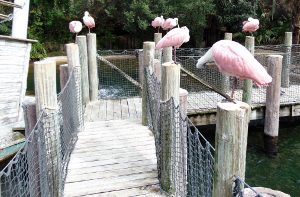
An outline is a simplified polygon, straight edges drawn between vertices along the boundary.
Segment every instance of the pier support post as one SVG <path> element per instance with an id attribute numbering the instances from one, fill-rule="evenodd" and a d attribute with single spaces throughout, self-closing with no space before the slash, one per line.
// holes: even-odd
<path id="1" fill-rule="evenodd" d="M 21 8 L 14 7 L 13 13 L 12 32 L 12 37 L 16 38 L 20 38 L 25 39 L 27 38 L 28 20 L 30 3 L 30 0 L 14 0 L 14 3 L 19 5 L 23 7 Z"/>
<path id="2" fill-rule="evenodd" d="M 88 62 L 87 47 L 87 43 L 86 36 L 77 36 L 77 42 L 79 49 L 79 54 L 81 69 L 81 73 L 82 95 L 82 99 L 83 105 L 86 105 L 90 100 L 89 89 Z"/>
<path id="3" fill-rule="evenodd" d="M 213 197 L 232 197 L 233 191 L 233 187 L 234 175 L 238 176 L 243 180 L 245 176 L 246 156 L 247 141 L 248 129 L 248 125 L 250 118 L 251 107 L 247 103 L 239 102 L 239 100 L 236 104 L 231 102 L 217 104 L 216 130 L 215 145 L 216 149 L 215 162 L 215 172 L 213 190 Z"/>
<path id="4" fill-rule="evenodd" d="M 155 49 L 155 54 L 154 58 L 159 60 L 161 63 L 162 53 L 162 49 Z M 155 32 L 154 37 L 155 47 L 156 45 L 156 44 L 160 41 L 162 37 L 162 33 L 156 33 Z"/>
<path id="5" fill-rule="evenodd" d="M 172 59 L 172 47 L 165 47 L 167 48 L 163 48 L 162 53 L 163 54 L 162 57 L 162 63 L 170 62 L 174 61 Z"/>
<path id="6" fill-rule="evenodd" d="M 277 143 L 278 143 L 279 122 L 280 100 L 281 73 L 282 65 L 282 58 L 284 58 L 280 55 L 271 55 L 267 57 L 268 68 L 268 72 L 271 76 L 272 77 L 272 81 L 271 85 L 267 87 L 266 98 L 266 109 L 264 129 L 264 144 L 265 152 L 270 155 L 276 155 L 278 151 Z"/>
<path id="7" fill-rule="evenodd" d="M 178 158 L 178 150 L 176 155 L 172 155 L 172 150 L 177 150 L 176 143 L 172 139 L 179 136 L 180 129 L 179 128 L 179 115 L 177 111 L 173 109 L 171 103 L 170 104 L 171 106 L 166 108 L 161 111 L 161 115 L 164 122 L 164 126 L 162 128 L 161 134 L 162 138 L 161 157 L 161 186 L 163 190 L 169 192 L 173 193 L 177 191 L 171 191 L 174 187 L 171 180 L 171 176 Z M 162 76 L 161 80 L 162 97 L 162 101 L 167 101 L 173 97 L 174 105 L 175 107 L 179 105 L 179 99 L 180 77 L 180 65 L 175 64 L 171 62 L 167 62 L 162 65 Z"/>
<path id="8" fill-rule="evenodd" d="M 289 75 L 290 71 L 291 57 L 292 39 L 292 32 L 285 32 L 285 36 L 284 45 L 285 54 L 283 59 L 282 70 L 281 83 L 281 87 L 286 88 L 290 87 L 289 86 Z"/>
<path id="9" fill-rule="evenodd" d="M 47 60 L 41 60 L 43 61 L 34 62 L 34 80 L 35 86 L 36 108 L 36 113 L 38 118 L 42 114 L 42 120 L 43 124 L 41 126 L 42 129 L 38 131 L 39 139 L 39 155 L 45 155 L 47 160 L 52 162 L 40 161 L 39 165 L 41 182 L 40 183 L 41 188 L 48 188 L 48 186 L 42 185 L 47 183 L 52 186 L 52 191 L 42 190 L 41 196 L 53 195 L 54 196 L 60 196 L 58 191 L 61 191 L 60 178 L 60 171 L 59 164 L 61 163 L 60 146 L 60 137 L 58 121 L 57 113 L 58 113 L 57 97 L 56 86 L 56 65 L 55 61 Z"/>
<path id="10" fill-rule="evenodd" d="M 143 70 L 143 73 L 145 73 L 145 68 L 149 68 L 151 75 L 154 71 L 153 65 L 154 61 L 155 45 L 155 43 L 153 42 L 144 42 L 143 45 L 143 68 L 139 68 Z M 147 113 L 148 108 L 147 110 L 147 90 L 146 83 L 143 81 L 142 86 L 143 84 L 142 97 L 142 125 L 146 126 L 147 125 L 148 125 Z M 145 76 L 142 79 L 145 80 Z"/>
<path id="11" fill-rule="evenodd" d="M 245 81 L 244 79 L 243 90 L 242 101 L 251 105 L 252 94 L 253 84 L 252 80 L 246 79 Z M 254 55 L 254 51 L 255 41 L 254 37 L 250 36 L 247 36 L 245 42 L 245 47 L 249 50 L 252 55 Z"/>
<path id="12" fill-rule="evenodd" d="M 230 83 L 230 77 L 226 75 L 223 74 L 223 73 L 219 73 L 221 74 L 221 82 L 220 80 L 221 85 L 220 83 L 221 88 L 220 88 L 222 92 L 226 93 L 227 92 L 229 91 Z M 224 38 L 226 40 L 232 40 L 232 33 L 225 33 Z"/>
<path id="13" fill-rule="evenodd" d="M 88 67 L 89 85 L 89 89 L 90 101 L 96 101 L 98 98 L 98 92 L 99 82 L 98 78 L 97 59 L 97 49 L 96 34 L 94 33 L 90 33 L 88 34 L 87 35 L 87 43 L 88 61 Z"/>

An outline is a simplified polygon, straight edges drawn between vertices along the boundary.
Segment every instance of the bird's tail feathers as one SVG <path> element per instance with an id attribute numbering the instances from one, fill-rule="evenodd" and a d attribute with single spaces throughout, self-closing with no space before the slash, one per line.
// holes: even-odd
<path id="1" fill-rule="evenodd" d="M 212 53 L 212 49 L 211 48 L 199 59 L 198 60 L 196 66 L 198 68 L 203 68 L 203 67 L 205 63 L 213 61 Z"/>

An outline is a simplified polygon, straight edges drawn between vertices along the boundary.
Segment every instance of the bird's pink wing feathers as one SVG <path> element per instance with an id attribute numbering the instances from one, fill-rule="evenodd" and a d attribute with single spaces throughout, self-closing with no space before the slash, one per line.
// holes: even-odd
<path id="1" fill-rule="evenodd" d="M 183 30 L 179 28 L 175 28 L 171 30 L 157 43 L 156 48 L 158 49 L 173 46 L 176 48 L 178 48 L 182 45 L 185 40 L 185 37 L 184 30 Z"/>
<path id="2" fill-rule="evenodd" d="M 220 71 L 230 75 L 238 77 L 244 79 L 251 79 L 258 85 L 266 85 L 272 81 L 271 76 L 267 73 L 265 69 L 253 56 L 245 47 L 236 42 L 229 42 L 223 40 L 222 42 L 220 41 L 213 45 L 213 57 Z"/>
<path id="3" fill-rule="evenodd" d="M 163 19 L 160 17 L 156 17 L 151 23 L 151 24 L 154 28 L 162 26 L 164 23 L 164 19 Z"/>
<path id="4" fill-rule="evenodd" d="M 95 26 L 95 22 L 93 17 L 89 16 L 84 16 L 83 19 L 84 24 L 89 28 L 94 28 Z"/>
<path id="5" fill-rule="evenodd" d="M 258 23 L 254 21 L 243 21 L 246 23 L 243 23 L 243 31 L 246 32 L 255 32 L 259 27 L 259 23 Z"/>

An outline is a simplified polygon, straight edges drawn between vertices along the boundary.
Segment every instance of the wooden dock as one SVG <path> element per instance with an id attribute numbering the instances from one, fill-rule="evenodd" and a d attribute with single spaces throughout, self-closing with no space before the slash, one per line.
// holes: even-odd
<path id="1" fill-rule="evenodd" d="M 79 133 L 77 142 L 69 163 L 65 189 L 65 196 L 71 197 L 80 196 L 149 196 L 162 196 L 160 193 L 157 169 L 157 164 L 154 139 L 152 132 L 145 126 L 141 126 L 141 99 L 131 98 L 132 99 L 108 100 L 101 100 L 88 104 L 86 108 L 85 119 L 85 128 L 83 132 Z"/>

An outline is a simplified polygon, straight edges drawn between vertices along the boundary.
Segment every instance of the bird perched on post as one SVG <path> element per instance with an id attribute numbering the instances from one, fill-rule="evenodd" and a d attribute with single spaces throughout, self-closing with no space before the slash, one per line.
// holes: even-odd
<path id="1" fill-rule="evenodd" d="M 163 25 L 165 21 L 166 20 L 162 17 L 164 16 L 159 16 L 161 17 L 156 17 L 151 23 L 152 27 L 157 28 L 158 28 L 158 32 L 159 34 L 159 30 Z"/>
<path id="2" fill-rule="evenodd" d="M 180 28 L 175 28 L 171 30 L 156 44 L 156 48 L 159 49 L 172 46 L 173 48 L 174 46 L 174 61 L 176 64 L 176 48 L 178 48 L 184 43 L 188 42 L 190 38 L 189 31 L 189 29 L 185 26 Z"/>
<path id="3" fill-rule="evenodd" d="M 79 21 L 71 21 L 69 24 L 69 28 L 70 32 L 75 33 L 76 35 L 77 38 L 78 33 L 82 30 L 82 23 Z M 76 40 L 75 38 L 75 43 L 76 41 Z"/>
<path id="4" fill-rule="evenodd" d="M 176 26 L 178 26 L 178 18 L 169 18 L 167 19 L 166 19 L 162 26 L 163 30 L 169 30 L 175 27 Z"/>
<path id="5" fill-rule="evenodd" d="M 89 34 L 90 33 L 90 29 L 95 27 L 95 22 L 93 17 L 91 17 L 88 11 L 85 11 L 83 19 L 83 21 L 86 27 L 87 26 L 89 30 Z"/>
<path id="6" fill-rule="evenodd" d="M 258 19 L 254 19 L 250 17 L 249 16 L 248 20 L 243 22 L 243 32 L 251 32 L 249 33 L 255 32 L 258 28 L 259 30 L 259 21 Z"/>
<path id="7" fill-rule="evenodd" d="M 269 75 L 265 69 L 254 57 L 245 47 L 238 43 L 234 41 L 226 40 L 220 40 L 213 45 L 197 62 L 196 67 L 201 69 L 205 63 L 214 61 L 216 64 L 219 71 L 227 75 L 237 77 L 241 79 L 250 79 L 254 81 L 256 85 L 261 86 L 266 86 L 272 81 L 272 77 Z M 234 93 L 236 87 L 233 87 L 231 97 L 233 97 Z M 236 86 L 236 84 L 233 85 Z"/>

